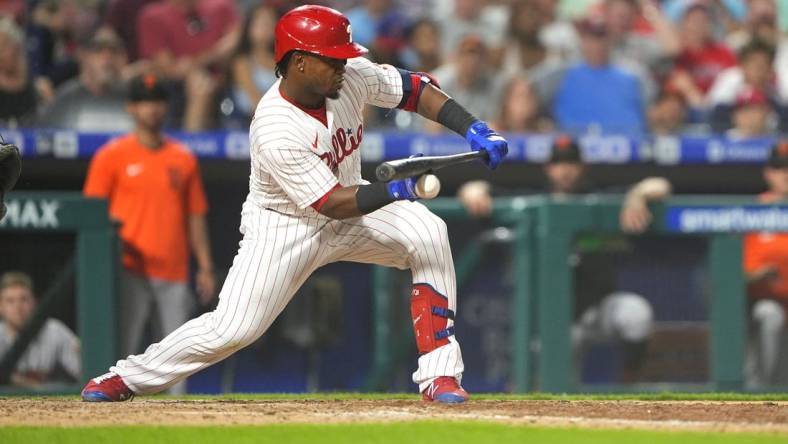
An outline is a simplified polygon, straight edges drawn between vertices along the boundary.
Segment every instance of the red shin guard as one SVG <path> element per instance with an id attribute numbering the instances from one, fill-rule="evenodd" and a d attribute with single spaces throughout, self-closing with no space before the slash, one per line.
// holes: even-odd
<path id="1" fill-rule="evenodd" d="M 454 312 L 448 308 L 448 299 L 437 292 L 429 284 L 415 284 L 412 289 L 411 300 L 411 312 L 418 351 L 422 354 L 428 353 L 440 347 L 449 343 L 448 337 L 454 334 L 454 326 L 447 327 L 449 319 L 454 319 Z"/>

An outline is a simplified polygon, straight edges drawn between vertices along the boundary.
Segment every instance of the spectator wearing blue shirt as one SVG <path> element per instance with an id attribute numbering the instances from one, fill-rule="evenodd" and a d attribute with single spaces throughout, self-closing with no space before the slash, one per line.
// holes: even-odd
<path id="1" fill-rule="evenodd" d="M 611 44 L 606 24 L 599 17 L 589 17 L 580 22 L 578 29 L 581 35 L 582 61 L 568 69 L 557 91 L 553 104 L 554 119 L 562 130 L 572 132 L 581 131 L 596 127 L 604 132 L 621 133 L 638 133 L 646 130 L 644 88 L 639 77 L 629 69 L 610 61 Z"/>
<path id="2" fill-rule="evenodd" d="M 393 12 L 391 0 L 364 0 L 361 5 L 355 8 L 351 9 L 345 13 L 351 23 L 353 40 L 362 45 L 368 47 L 372 45 L 377 35 L 378 26 L 382 18 L 388 13 Z"/>

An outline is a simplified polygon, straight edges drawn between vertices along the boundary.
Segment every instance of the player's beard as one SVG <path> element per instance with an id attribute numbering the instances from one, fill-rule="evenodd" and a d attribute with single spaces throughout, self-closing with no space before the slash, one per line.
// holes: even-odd
<path id="1" fill-rule="evenodd" d="M 157 133 L 161 132 L 164 125 L 164 118 L 160 118 L 157 116 L 136 116 L 135 121 L 137 128 L 144 131 L 152 133 Z"/>
<path id="2" fill-rule="evenodd" d="M 343 83 L 340 83 L 326 94 L 327 99 L 336 100 L 339 98 L 340 92 L 343 86 Z"/>
<path id="3" fill-rule="evenodd" d="M 161 131 L 164 125 L 165 120 L 163 116 L 154 116 L 149 115 L 145 116 L 138 116 L 136 124 L 141 128 L 147 131 L 153 132 L 157 132 Z"/>

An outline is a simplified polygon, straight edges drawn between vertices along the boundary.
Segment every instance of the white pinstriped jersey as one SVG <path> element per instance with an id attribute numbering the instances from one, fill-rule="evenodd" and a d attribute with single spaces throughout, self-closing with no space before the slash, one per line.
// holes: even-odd
<path id="1" fill-rule="evenodd" d="M 348 59 L 344 76 L 345 80 L 338 99 L 326 101 L 327 126 L 281 96 L 278 81 L 269 89 L 258 104 L 250 130 L 251 163 L 250 188 L 247 202 L 259 208 L 270 208 L 285 214 L 312 216 L 318 215 L 310 206 L 338 184 L 344 187 L 361 184 L 361 157 L 358 149 L 363 137 L 363 109 L 365 104 L 394 109 L 400 102 L 403 94 L 402 77 L 396 69 L 388 65 L 377 65 L 363 58 Z"/>
<path id="2" fill-rule="evenodd" d="M 281 96 L 278 81 L 261 99 L 250 129 L 251 151 L 250 191 L 243 208 L 241 228 L 244 237 L 222 288 L 216 309 L 188 322 L 141 354 L 118 361 L 110 370 L 120 375 L 131 390 L 138 394 L 153 393 L 169 387 L 201 369 L 220 361 L 259 338 L 270 326 L 306 279 L 320 266 L 339 261 L 369 263 L 411 270 L 414 284 L 427 284 L 447 299 L 449 309 L 456 312 L 456 280 L 446 224 L 419 202 L 398 201 L 363 216 L 341 220 L 328 219 L 310 207 L 337 185 L 348 186 L 362 184 L 359 146 L 363 137 L 362 109 L 366 103 L 391 108 L 399 104 L 403 95 L 402 78 L 397 69 L 358 58 L 347 61 L 344 84 L 337 99 L 326 101 L 327 126 Z M 423 392 L 436 377 L 448 376 L 460 379 L 464 368 L 459 343 L 450 335 L 448 343 L 420 356 L 413 380 Z"/>

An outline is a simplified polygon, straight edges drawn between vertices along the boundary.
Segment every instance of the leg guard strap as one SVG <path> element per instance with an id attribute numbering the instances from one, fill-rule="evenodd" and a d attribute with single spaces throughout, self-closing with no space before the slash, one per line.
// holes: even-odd
<path id="1" fill-rule="evenodd" d="M 435 339 L 438 340 L 444 339 L 449 337 L 450 336 L 454 335 L 454 326 L 452 326 L 445 329 L 439 331 L 435 333 Z"/>
<path id="2" fill-rule="evenodd" d="M 422 354 L 428 353 L 448 343 L 448 337 L 454 335 L 454 326 L 448 326 L 448 319 L 454 320 L 454 312 L 448 308 L 448 299 L 434 290 L 431 286 L 424 284 L 415 284 L 412 291 L 411 304 L 411 312 L 418 351 Z"/>
<path id="3" fill-rule="evenodd" d="M 453 320 L 454 320 L 454 314 L 453 310 L 446 308 L 438 306 L 433 306 L 432 309 L 432 314 L 435 315 Z"/>

